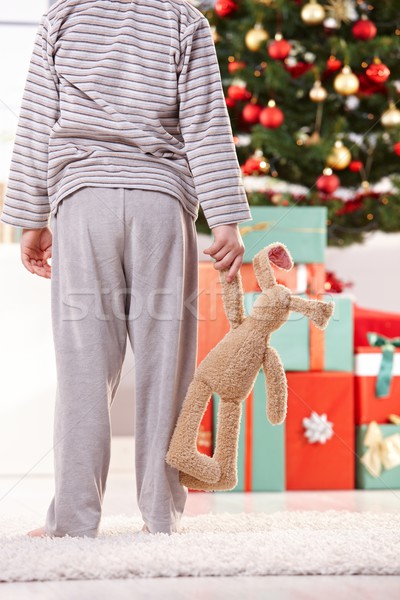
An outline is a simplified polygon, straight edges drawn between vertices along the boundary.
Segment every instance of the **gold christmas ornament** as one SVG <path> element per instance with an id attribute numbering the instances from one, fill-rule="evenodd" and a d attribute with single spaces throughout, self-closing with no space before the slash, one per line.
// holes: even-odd
<path id="1" fill-rule="evenodd" d="M 327 91 L 322 85 L 320 80 L 316 80 L 313 85 L 309 93 L 309 96 L 312 101 L 317 103 L 322 102 L 326 99 L 327 95 Z"/>
<path id="2" fill-rule="evenodd" d="M 322 23 L 326 16 L 325 8 L 319 4 L 316 0 L 311 0 L 306 4 L 304 5 L 301 11 L 301 17 L 304 23 L 308 25 L 318 25 Z"/>
<path id="3" fill-rule="evenodd" d="M 321 139 L 320 135 L 318 131 L 314 131 L 308 138 L 306 142 L 305 143 L 306 146 L 310 146 L 319 144 L 321 140 Z"/>
<path id="4" fill-rule="evenodd" d="M 334 87 L 337 92 L 342 95 L 346 96 L 354 94 L 358 91 L 359 87 L 359 81 L 356 75 L 355 76 L 350 67 L 351 66 L 345 65 L 339 74 L 335 77 L 334 82 Z"/>
<path id="5" fill-rule="evenodd" d="M 302 128 L 297 132 L 296 137 L 296 144 L 299 146 L 310 146 L 315 145 L 320 143 L 321 139 L 318 131 L 316 129 L 311 133 L 308 132 L 308 128 Z"/>
<path id="6" fill-rule="evenodd" d="M 262 4 L 266 6 L 272 6 L 274 4 L 274 0 L 257 0 L 257 3 Z"/>
<path id="7" fill-rule="evenodd" d="M 400 111 L 396 107 L 392 100 L 389 104 L 389 108 L 382 114 L 381 118 L 381 122 L 384 127 L 389 128 L 400 127 Z"/>
<path id="8" fill-rule="evenodd" d="M 327 158 L 327 166 L 333 169 L 337 170 L 341 170 L 346 168 L 350 163 L 352 158 L 350 152 L 346 146 L 340 141 L 336 141 L 333 148 L 331 152 Z"/>
<path id="9" fill-rule="evenodd" d="M 246 34 L 245 39 L 245 43 L 249 50 L 254 51 L 259 51 L 261 44 L 265 43 L 269 39 L 269 35 L 267 31 L 266 31 L 261 23 L 256 23 L 253 28 L 249 30 Z"/>
<path id="10" fill-rule="evenodd" d="M 263 155 L 263 153 L 262 149 L 256 149 L 254 153 L 253 154 L 253 158 L 260 161 L 259 166 L 259 172 L 264 174 L 268 173 L 270 169 L 270 165 L 267 158 Z"/>

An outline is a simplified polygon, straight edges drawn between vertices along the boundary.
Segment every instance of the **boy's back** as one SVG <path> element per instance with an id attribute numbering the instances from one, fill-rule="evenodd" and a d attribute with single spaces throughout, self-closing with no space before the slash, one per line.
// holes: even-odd
<path id="1" fill-rule="evenodd" d="M 195 219 L 201 202 L 209 227 L 251 219 L 234 146 L 211 30 L 206 17 L 186 0 L 58 0 L 42 18 L 37 34 L 21 110 L 2 220 L 22 227 L 44 227 L 50 211 L 55 214 L 59 201 L 82 186 L 128 187 L 162 191 L 174 195 Z"/>

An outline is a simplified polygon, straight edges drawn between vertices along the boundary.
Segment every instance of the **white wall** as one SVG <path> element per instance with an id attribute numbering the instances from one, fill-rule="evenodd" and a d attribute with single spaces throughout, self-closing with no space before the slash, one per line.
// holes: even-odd
<path id="1" fill-rule="evenodd" d="M 379 232 L 374 232 L 364 244 L 354 244 L 347 248 L 328 248 L 326 254 L 326 263 L 327 269 L 334 271 L 341 280 L 354 282 L 354 286 L 349 291 L 355 295 L 357 303 L 362 307 L 392 312 L 400 312 L 400 234 L 386 234 Z"/>
<path id="2" fill-rule="evenodd" d="M 0 475 L 20 473 L 40 474 L 53 472 L 53 426 L 56 385 L 56 372 L 51 325 L 50 280 L 29 273 L 21 264 L 19 244 L 0 244 L 0 444 Z M 128 340 L 127 349 L 120 385 L 111 411 L 113 432 L 122 435 L 132 434 L 134 426 L 134 359 Z"/>

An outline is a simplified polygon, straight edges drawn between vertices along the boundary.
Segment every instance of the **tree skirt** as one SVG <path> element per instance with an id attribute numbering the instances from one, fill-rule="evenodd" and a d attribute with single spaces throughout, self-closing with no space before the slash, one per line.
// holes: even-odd
<path id="1" fill-rule="evenodd" d="M 271 513 L 209 513 L 193 517 L 182 516 L 180 532 L 169 535 L 161 533 L 151 534 L 141 531 L 143 523 L 142 518 L 123 515 L 103 518 L 98 537 L 31 538 L 24 533 L 38 526 L 38 522 L 0 519 L 0 582 L 63 580 L 199 576 L 319 575 L 400 575 L 400 515 L 391 513 L 356 512 L 329 510 L 325 511 L 292 511 Z"/>

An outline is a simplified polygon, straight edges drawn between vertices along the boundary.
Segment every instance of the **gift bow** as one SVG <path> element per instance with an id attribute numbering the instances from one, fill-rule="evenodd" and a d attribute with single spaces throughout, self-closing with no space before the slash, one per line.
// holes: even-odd
<path id="1" fill-rule="evenodd" d="M 364 465 L 373 477 L 378 477 L 382 470 L 382 466 L 388 470 L 400 465 L 400 435 L 399 433 L 383 438 L 381 430 L 377 422 L 373 421 L 368 426 L 363 443 L 368 449 L 360 460 Z"/>
<path id="2" fill-rule="evenodd" d="M 309 443 L 319 443 L 324 444 L 334 435 L 333 428 L 333 422 L 327 421 L 327 413 L 320 415 L 314 411 L 312 411 L 311 416 L 307 418 L 303 418 L 302 424 L 305 429 L 304 435 L 308 439 Z"/>
<path id="3" fill-rule="evenodd" d="M 371 346 L 382 348 L 382 357 L 379 372 L 377 378 L 375 392 L 376 397 L 386 397 L 389 395 L 392 378 L 394 357 L 396 347 L 400 347 L 400 338 L 389 339 L 379 334 L 372 332 L 367 333 L 368 341 Z"/>

